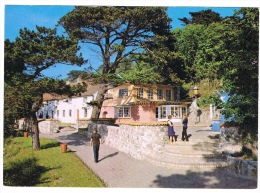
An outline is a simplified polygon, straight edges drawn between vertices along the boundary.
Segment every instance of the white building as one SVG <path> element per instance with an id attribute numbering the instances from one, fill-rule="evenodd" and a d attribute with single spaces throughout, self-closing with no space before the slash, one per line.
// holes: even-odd
<path id="1" fill-rule="evenodd" d="M 88 83 L 87 91 L 81 94 L 81 96 L 75 96 L 70 98 L 63 96 L 55 94 L 52 94 L 48 93 L 44 94 L 43 99 L 44 100 L 42 108 L 37 112 L 37 116 L 38 118 L 47 119 L 56 119 L 61 122 L 66 123 L 75 123 L 79 120 L 86 120 L 91 118 L 92 111 L 93 107 L 87 104 L 88 103 L 96 99 L 98 89 L 99 85 L 94 85 L 90 83 Z"/>

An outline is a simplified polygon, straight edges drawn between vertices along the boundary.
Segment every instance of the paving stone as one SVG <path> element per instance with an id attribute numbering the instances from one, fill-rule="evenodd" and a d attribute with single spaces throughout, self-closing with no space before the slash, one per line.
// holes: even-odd
<path id="1" fill-rule="evenodd" d="M 51 135 L 41 134 L 41 137 L 55 139 L 61 142 L 65 142 L 68 144 L 68 148 L 72 151 L 93 171 L 106 183 L 108 187 L 133 188 L 200 188 L 235 189 L 253 189 L 257 188 L 257 180 L 245 179 L 238 177 L 226 172 L 225 168 L 218 168 L 214 167 L 204 168 L 197 167 L 193 168 L 179 167 L 171 167 L 173 168 L 159 166 L 151 163 L 146 160 L 139 160 L 108 146 L 104 144 L 101 145 L 99 162 L 95 163 L 93 160 L 93 151 L 89 144 L 89 140 L 85 137 L 74 132 L 69 131 L 57 133 Z"/>

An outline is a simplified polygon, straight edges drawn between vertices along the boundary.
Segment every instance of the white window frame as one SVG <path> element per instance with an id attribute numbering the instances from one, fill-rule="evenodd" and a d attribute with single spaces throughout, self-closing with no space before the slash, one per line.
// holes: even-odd
<path id="1" fill-rule="evenodd" d="M 164 96 L 164 92 L 163 89 L 157 89 L 157 100 L 163 100 Z M 160 92 L 159 93 L 159 91 L 160 91 Z"/>
<path id="2" fill-rule="evenodd" d="M 180 105 L 163 105 L 161 106 L 157 106 L 156 109 L 156 118 L 160 120 L 161 119 L 168 119 L 168 115 L 172 115 L 174 119 L 181 119 L 185 113 L 187 116 L 187 112 L 188 108 L 186 106 Z"/>
<path id="3" fill-rule="evenodd" d="M 137 98 L 139 99 L 143 99 L 144 97 L 144 88 L 137 88 Z"/>
<path id="4" fill-rule="evenodd" d="M 148 89 L 147 94 L 148 99 L 153 100 L 154 98 L 154 90 L 152 89 Z"/>
<path id="5" fill-rule="evenodd" d="M 128 88 L 122 88 L 124 89 L 119 89 L 118 98 L 126 98 L 128 95 Z"/>
<path id="6" fill-rule="evenodd" d="M 117 118 L 131 118 L 131 107 L 129 106 L 119 106 L 121 107 L 116 107 L 116 110 Z M 128 113 L 126 113 L 127 110 Z"/>
<path id="7" fill-rule="evenodd" d="M 172 99 L 172 90 L 166 90 L 166 99 L 167 101 L 171 101 Z"/>
<path id="8" fill-rule="evenodd" d="M 157 106 L 156 109 L 156 118 L 159 119 L 166 119 L 168 114 L 167 115 L 167 110 L 166 106 Z"/>

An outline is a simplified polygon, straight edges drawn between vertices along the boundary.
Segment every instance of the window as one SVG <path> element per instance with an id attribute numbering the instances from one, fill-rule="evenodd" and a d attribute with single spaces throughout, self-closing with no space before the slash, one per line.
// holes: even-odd
<path id="1" fill-rule="evenodd" d="M 122 118 L 131 117 L 131 108 L 129 107 L 118 107 L 117 110 L 117 114 L 118 118 Z"/>
<path id="2" fill-rule="evenodd" d="M 144 98 L 144 89 L 142 88 L 138 88 L 137 91 L 137 98 L 141 99 Z"/>
<path id="3" fill-rule="evenodd" d="M 178 119 L 182 118 L 185 113 L 187 116 L 187 108 L 186 106 L 176 105 L 165 105 L 167 106 L 162 106 L 156 107 L 156 118 L 161 119 L 167 119 L 169 114 L 173 116 L 173 118 L 177 118 Z"/>
<path id="4" fill-rule="evenodd" d="M 148 89 L 148 99 L 154 100 L 152 99 L 154 99 L 153 94 L 153 89 Z"/>
<path id="5" fill-rule="evenodd" d="M 59 110 L 57 110 L 57 117 L 59 117 Z"/>
<path id="6" fill-rule="evenodd" d="M 187 116 L 187 107 L 179 106 L 172 106 L 171 109 L 171 114 L 173 117 L 174 118 L 182 118 L 185 113 Z"/>
<path id="7" fill-rule="evenodd" d="M 172 114 L 173 118 L 177 118 L 181 117 L 180 114 L 180 110 L 182 110 L 178 107 L 171 107 L 171 116 Z"/>
<path id="8" fill-rule="evenodd" d="M 128 88 L 123 88 L 125 89 L 119 89 L 119 98 L 124 98 L 128 96 Z"/>
<path id="9" fill-rule="evenodd" d="M 69 110 L 69 115 L 71 118 L 72 114 L 72 110 Z"/>
<path id="10" fill-rule="evenodd" d="M 156 118 L 160 119 L 164 119 L 167 118 L 167 111 L 166 106 L 159 106 L 161 107 L 156 107 Z"/>
<path id="11" fill-rule="evenodd" d="M 87 108 L 84 108 L 84 117 L 87 117 L 88 115 L 88 113 Z"/>
<path id="12" fill-rule="evenodd" d="M 63 110 L 63 117 L 65 117 L 65 110 Z"/>
<path id="13" fill-rule="evenodd" d="M 182 116 L 185 115 L 187 115 L 187 107 L 182 107 Z"/>
<path id="14" fill-rule="evenodd" d="M 166 100 L 168 101 L 172 100 L 172 90 L 166 90 Z"/>
<path id="15" fill-rule="evenodd" d="M 163 100 L 163 90 L 162 89 L 158 89 L 157 92 L 157 99 L 159 100 Z"/>

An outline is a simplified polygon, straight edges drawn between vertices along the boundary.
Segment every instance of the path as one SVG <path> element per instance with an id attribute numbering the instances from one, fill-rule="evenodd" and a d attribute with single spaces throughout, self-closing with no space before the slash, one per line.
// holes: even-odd
<path id="1" fill-rule="evenodd" d="M 257 188 L 257 181 L 255 180 L 243 179 L 228 173 L 223 169 L 209 168 L 205 169 L 195 168 L 187 169 L 189 168 L 169 168 L 157 166 L 144 160 L 137 160 L 126 154 L 108 146 L 103 144 L 100 149 L 100 161 L 96 164 L 93 159 L 93 152 L 86 137 L 70 131 L 49 135 L 45 135 L 41 134 L 41 137 L 46 138 L 53 138 L 59 141 L 68 143 L 68 148 L 72 151 L 93 171 L 110 187 L 133 188 L 205 188 L 238 189 L 248 189 Z"/>

